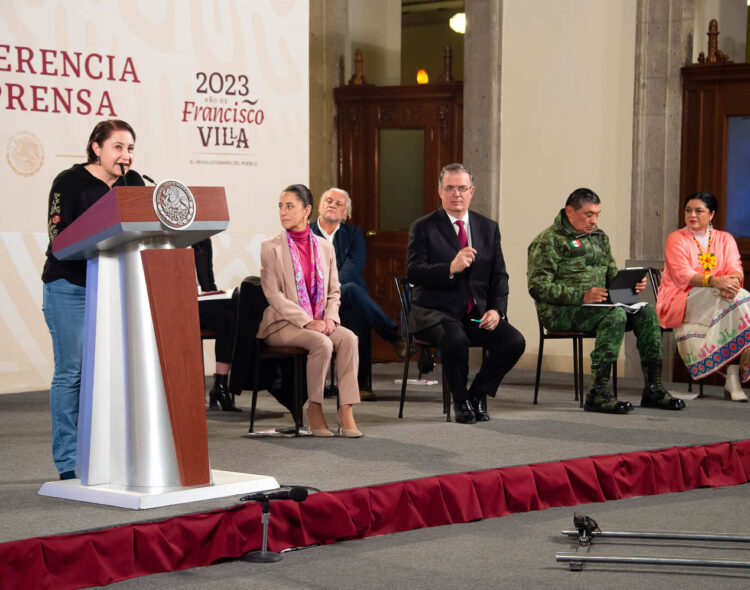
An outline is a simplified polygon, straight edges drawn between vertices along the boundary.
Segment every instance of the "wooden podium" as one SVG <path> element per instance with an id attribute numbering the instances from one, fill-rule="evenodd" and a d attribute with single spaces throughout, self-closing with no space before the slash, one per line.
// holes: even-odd
<path id="1" fill-rule="evenodd" d="M 218 471 L 209 467 L 202 358 L 194 258 L 190 245 L 227 228 L 229 218 L 224 188 L 184 187 L 191 194 L 194 218 L 181 229 L 170 228 L 156 210 L 154 187 L 114 187 L 55 238 L 51 249 L 58 259 L 87 259 L 86 304 L 77 455 L 80 479 L 46 483 L 38 493 L 134 508 L 143 508 L 277 488 L 275 478 Z"/>

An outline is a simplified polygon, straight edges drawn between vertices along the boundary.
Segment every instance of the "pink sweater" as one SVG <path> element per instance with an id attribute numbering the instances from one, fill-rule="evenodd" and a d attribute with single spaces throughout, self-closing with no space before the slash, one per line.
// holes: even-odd
<path id="1" fill-rule="evenodd" d="M 312 255 L 309 238 L 311 231 L 308 226 L 305 230 L 299 231 L 288 231 L 297 248 L 304 277 L 306 289 L 309 297 L 311 298 L 311 285 L 312 279 L 311 270 L 311 266 Z"/>
<path id="2" fill-rule="evenodd" d="M 660 323 L 663 328 L 677 328 L 683 323 L 687 297 L 691 287 L 688 282 L 697 273 L 701 275 L 705 272 L 698 261 L 699 250 L 693 239 L 691 232 L 685 227 L 670 234 L 667 239 L 665 250 L 665 265 L 659 290 L 656 308 Z M 715 253 L 718 263 L 711 271 L 711 275 L 726 275 L 736 271 L 743 275 L 743 269 L 737 245 L 731 234 L 713 229 L 711 251 Z"/>

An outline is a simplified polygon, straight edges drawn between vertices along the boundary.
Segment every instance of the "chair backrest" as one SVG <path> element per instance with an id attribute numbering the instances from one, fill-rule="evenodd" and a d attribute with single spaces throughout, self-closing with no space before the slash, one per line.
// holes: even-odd
<path id="1" fill-rule="evenodd" d="M 662 274 L 662 270 L 655 268 L 648 268 L 649 281 L 653 290 L 654 300 L 656 302 L 658 298 L 658 290 L 660 286 L 661 282 Z"/>
<path id="2" fill-rule="evenodd" d="M 656 305 L 658 298 L 658 290 L 659 290 L 662 278 L 662 270 L 655 268 L 649 268 L 648 270 L 649 280 L 651 284 L 654 297 L 654 305 Z M 662 334 L 666 332 L 672 332 L 672 328 L 663 328 L 662 326 L 661 330 Z"/>
<path id="3" fill-rule="evenodd" d="M 411 306 L 411 288 L 406 278 L 393 276 L 398 295 L 401 309 L 401 318 L 402 336 L 408 339 L 408 318 Z"/>
<path id="4" fill-rule="evenodd" d="M 249 276 L 243 280 L 236 294 L 236 325 L 235 340 L 229 380 L 229 389 L 235 395 L 244 390 L 252 389 L 254 376 L 254 359 L 257 352 L 256 334 L 264 311 L 268 304 L 262 290 L 259 276 Z"/>

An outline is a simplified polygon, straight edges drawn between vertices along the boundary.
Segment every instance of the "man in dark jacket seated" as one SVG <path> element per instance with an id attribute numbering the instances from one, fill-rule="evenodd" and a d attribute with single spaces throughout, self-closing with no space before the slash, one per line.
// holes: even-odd
<path id="1" fill-rule="evenodd" d="M 413 286 L 409 328 L 416 337 L 441 348 L 444 374 L 453 398 L 456 423 L 472 424 L 489 420 L 486 401 L 487 395 L 494 397 L 503 378 L 525 351 L 525 341 L 521 333 L 508 322 L 506 315 L 509 291 L 508 276 L 501 247 L 499 228 L 497 222 L 469 209 L 475 189 L 471 172 L 462 163 L 446 165 L 440 172 L 438 184 L 442 207 L 412 223 L 409 233 L 407 261 L 407 278 Z M 482 346 L 487 352 L 471 385 L 467 388 L 470 346 Z"/>
<path id="2" fill-rule="evenodd" d="M 343 326 L 351 330 L 358 336 L 360 364 L 358 374 L 361 400 L 374 400 L 375 397 L 371 390 L 370 365 L 371 354 L 370 345 L 370 330 L 374 330 L 378 335 L 391 344 L 399 357 L 403 359 L 408 347 L 397 326 L 370 296 L 363 277 L 366 255 L 364 238 L 362 232 L 357 226 L 343 223 L 351 216 L 351 199 L 347 192 L 338 188 L 330 188 L 322 195 L 319 206 L 319 215 L 317 221 L 311 224 L 311 229 L 315 234 L 332 242 L 335 250 L 341 290 L 340 318 Z"/>

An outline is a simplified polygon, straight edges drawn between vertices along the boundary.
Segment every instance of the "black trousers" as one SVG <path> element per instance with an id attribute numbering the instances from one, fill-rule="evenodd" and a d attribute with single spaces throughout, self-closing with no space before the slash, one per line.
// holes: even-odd
<path id="1" fill-rule="evenodd" d="M 222 300 L 199 301 L 199 319 L 201 328 L 216 331 L 215 348 L 216 362 L 231 364 L 237 320 L 233 300 L 221 299 Z"/>
<path id="2" fill-rule="evenodd" d="M 477 323 L 469 321 L 473 318 L 467 315 L 462 320 L 446 317 L 442 322 L 415 334 L 417 338 L 428 342 L 440 348 L 446 378 L 455 404 L 485 395 L 494 397 L 503 378 L 516 363 L 525 350 L 525 339 L 521 333 L 505 320 L 501 320 L 497 327 L 491 331 L 479 328 Z M 488 350 L 488 355 L 484 360 L 471 386 L 468 390 L 469 346 L 482 346 Z"/>

